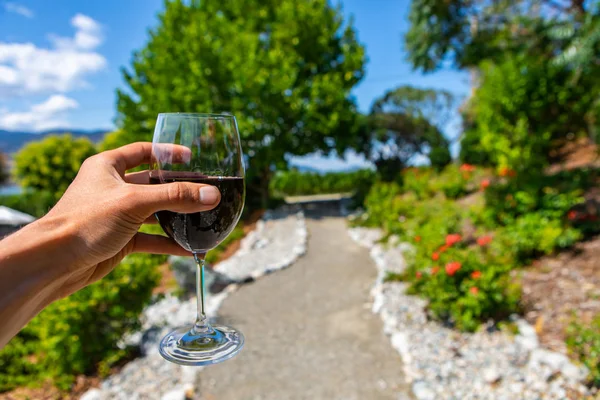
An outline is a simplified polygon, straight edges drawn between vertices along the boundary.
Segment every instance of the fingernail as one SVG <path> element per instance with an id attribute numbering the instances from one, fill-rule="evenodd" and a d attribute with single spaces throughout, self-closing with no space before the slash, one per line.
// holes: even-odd
<path id="1" fill-rule="evenodd" d="M 213 204 L 218 200 L 219 194 L 218 190 L 216 187 L 210 186 L 204 186 L 200 188 L 200 202 L 203 204 L 209 205 Z"/>

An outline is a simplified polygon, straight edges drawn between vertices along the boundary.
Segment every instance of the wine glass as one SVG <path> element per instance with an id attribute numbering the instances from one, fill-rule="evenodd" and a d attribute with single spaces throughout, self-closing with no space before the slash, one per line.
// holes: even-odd
<path id="1" fill-rule="evenodd" d="M 155 215 L 164 231 L 181 246 L 192 253 L 198 266 L 196 273 L 197 317 L 193 326 L 177 329 L 163 338 L 160 344 L 160 354 L 167 360 L 178 364 L 198 366 L 217 363 L 235 356 L 244 346 L 244 338 L 241 332 L 229 327 L 210 324 L 205 314 L 204 277 L 205 254 L 225 239 L 235 227 L 242 213 L 245 197 L 244 170 L 240 140 L 235 117 L 229 114 L 163 113 L 158 116 L 153 139 L 150 184 L 161 184 L 182 181 L 209 184 L 217 187 L 221 193 L 221 201 L 213 210 L 188 214 L 160 210 Z"/>

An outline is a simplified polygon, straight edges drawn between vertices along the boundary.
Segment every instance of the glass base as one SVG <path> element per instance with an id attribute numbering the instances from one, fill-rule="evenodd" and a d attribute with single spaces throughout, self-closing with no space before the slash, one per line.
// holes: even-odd
<path id="1" fill-rule="evenodd" d="M 170 333 L 163 338 L 159 347 L 159 351 L 162 357 L 171 362 L 182 365 L 193 366 L 200 366 L 214 364 L 224 361 L 233 357 L 244 347 L 244 337 L 242 333 L 226 326 L 216 325 L 207 327 L 204 331 L 197 331 L 194 326 L 193 328 L 186 327 L 178 329 Z"/>

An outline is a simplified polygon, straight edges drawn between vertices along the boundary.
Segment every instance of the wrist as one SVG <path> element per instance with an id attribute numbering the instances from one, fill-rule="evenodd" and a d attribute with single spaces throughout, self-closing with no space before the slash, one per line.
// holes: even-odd
<path id="1" fill-rule="evenodd" d="M 46 306 L 59 298 L 61 288 L 70 277 L 74 259 L 68 249 L 76 238 L 74 231 L 68 223 L 49 217 L 44 217 L 0 241 L 0 292 L 2 296 L 0 300 L 0 319 L 4 327 L 0 331 L 0 348 L 26 324 L 32 318 Z"/>
<path id="2" fill-rule="evenodd" d="M 77 260 L 77 255 L 72 252 L 73 244 L 77 239 L 76 230 L 72 223 L 62 218 L 48 215 L 24 227 L 0 242 L 0 263 L 19 266 L 27 270 L 31 273 L 37 273 L 39 277 L 45 277 L 52 280 L 67 276 L 73 271 L 73 267 Z M 52 268 L 47 268 L 48 259 L 54 261 Z M 37 267 L 41 271 L 32 271 Z"/>

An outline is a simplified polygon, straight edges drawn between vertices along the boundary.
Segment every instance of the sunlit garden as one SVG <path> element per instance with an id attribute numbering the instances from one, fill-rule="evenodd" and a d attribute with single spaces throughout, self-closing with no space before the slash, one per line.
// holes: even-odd
<path id="1" fill-rule="evenodd" d="M 391 385 L 376 362 L 369 373 L 381 377 L 378 389 L 352 389 L 353 369 L 337 384 L 303 382 L 312 398 L 337 398 L 332 393 L 354 398 L 481 399 L 600 399 L 600 24 L 600 1 L 475 1 L 407 0 L 408 22 L 401 41 L 410 67 L 425 77 L 449 69 L 470 74 L 470 93 L 465 97 L 444 89 L 406 84 L 390 87 L 373 98 L 369 110 L 359 110 L 354 92 L 368 75 L 369 48 L 361 42 L 361 33 L 344 14 L 342 4 L 325 0 L 233 1 L 165 1 L 141 48 L 133 49 L 129 64 L 121 70 L 122 85 L 116 88 L 116 128 L 96 139 L 59 130 L 11 151 L 0 148 L 0 181 L 19 186 L 15 194 L 0 194 L 0 205 L 41 219 L 63 195 L 87 157 L 137 141 L 151 141 L 157 113 L 230 111 L 238 120 L 246 171 L 246 206 L 236 229 L 205 259 L 212 268 L 209 295 L 211 318 L 233 321 L 253 333 L 259 320 L 250 301 L 235 298 L 256 289 L 255 299 L 281 290 L 281 299 L 266 301 L 270 318 L 293 313 L 297 326 L 283 324 L 260 337 L 261 341 L 289 339 L 301 344 L 320 314 L 311 309 L 332 307 L 348 295 L 345 288 L 356 288 L 356 306 L 371 317 L 369 342 L 379 340 L 400 384 Z M 278 362 L 266 349 L 249 347 L 237 360 L 193 372 L 193 379 L 185 382 L 183 369 L 170 369 L 153 349 L 164 326 L 175 324 L 174 315 L 194 303 L 194 264 L 182 257 L 131 253 L 105 278 L 45 308 L 0 351 L 0 399 L 82 398 L 88 400 L 116 398 L 197 399 L 227 398 L 304 399 L 306 393 L 277 391 L 246 370 L 256 370 L 266 377 L 286 370 L 284 381 L 301 362 Z M 359 167 L 333 171 L 297 167 L 291 159 L 316 155 L 357 155 L 365 162 Z M 330 324 L 343 333 L 318 338 L 362 350 L 359 327 L 340 309 Z M 305 275 L 292 276 L 301 267 L 314 284 L 306 284 L 301 295 L 282 285 Z M 362 260 L 323 276 L 346 256 Z M 332 353 L 330 359 L 346 368 L 362 368 Z M 165 235 L 159 225 L 144 224 L 141 231 Z M 155 378 L 158 386 L 143 392 L 136 387 Z M 0 40 L 0 92 L 4 58 Z M 271 362 L 278 366 L 271 371 L 262 367 Z M 229 363 L 236 363 L 221 382 Z M 258 338 L 248 335 L 248 347 Z M 318 281 L 330 288 L 320 292 Z"/>

